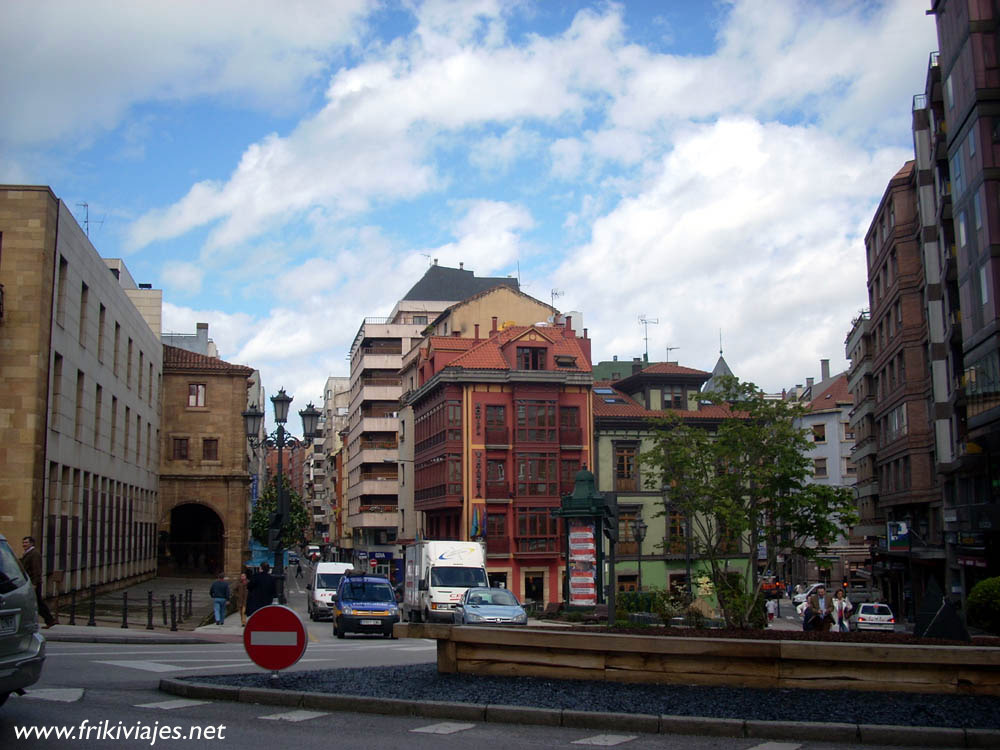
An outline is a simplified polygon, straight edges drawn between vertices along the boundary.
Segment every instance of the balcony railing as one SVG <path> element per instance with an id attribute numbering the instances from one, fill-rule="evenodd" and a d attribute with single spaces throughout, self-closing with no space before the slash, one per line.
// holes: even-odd
<path id="1" fill-rule="evenodd" d="M 486 427 L 486 444 L 491 445 L 509 445 L 509 429 L 506 427 Z"/>
<path id="2" fill-rule="evenodd" d="M 616 477 L 615 482 L 615 489 L 619 492 L 634 492 L 640 489 L 637 477 Z"/>
<path id="3" fill-rule="evenodd" d="M 359 481 L 390 481 L 395 482 L 398 478 L 395 473 L 390 474 L 376 473 L 362 473 L 359 477 Z"/>
<path id="4" fill-rule="evenodd" d="M 503 536 L 505 537 L 487 537 L 486 542 L 486 548 L 487 554 L 509 554 L 511 545 L 509 537 Z"/>
<path id="5" fill-rule="evenodd" d="M 518 537 L 516 540 L 516 553 L 555 553 L 560 551 L 559 541 L 558 537 Z"/>
<path id="6" fill-rule="evenodd" d="M 560 429 L 560 445 L 582 445 L 583 436 L 583 432 L 581 428 L 564 427 Z"/>
<path id="7" fill-rule="evenodd" d="M 395 441 L 361 441 L 359 444 L 359 450 L 394 450 L 398 448 L 398 443 Z"/>
<path id="8" fill-rule="evenodd" d="M 505 480 L 498 480 L 496 481 L 488 481 L 486 485 L 486 497 L 495 499 L 502 498 L 507 498 L 511 496 L 511 493 L 509 485 Z"/>

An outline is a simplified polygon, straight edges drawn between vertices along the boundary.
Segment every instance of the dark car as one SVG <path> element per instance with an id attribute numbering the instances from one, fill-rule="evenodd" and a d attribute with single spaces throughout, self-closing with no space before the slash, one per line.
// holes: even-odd
<path id="1" fill-rule="evenodd" d="M 36 605 L 35 591 L 4 536 L 0 533 L 0 706 L 4 703 L 11 693 L 21 691 L 39 680 L 45 656 L 45 640 L 39 630 Z"/>
<path id="2" fill-rule="evenodd" d="M 346 633 L 379 633 L 388 638 L 393 637 L 393 625 L 400 620 L 395 592 L 389 580 L 382 576 L 345 574 L 341 580 L 337 592 L 337 598 L 333 605 L 333 634 L 338 638 L 343 638 Z"/>

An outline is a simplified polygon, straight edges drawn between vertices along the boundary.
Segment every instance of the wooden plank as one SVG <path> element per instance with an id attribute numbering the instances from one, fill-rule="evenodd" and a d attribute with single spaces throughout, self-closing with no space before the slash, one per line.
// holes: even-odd
<path id="1" fill-rule="evenodd" d="M 455 642 L 448 640 L 439 640 L 437 643 L 437 664 L 438 672 L 444 674 L 458 672 L 457 648 Z"/>
<path id="2" fill-rule="evenodd" d="M 728 677 L 743 676 L 777 681 L 779 674 L 777 661 L 770 659 L 739 659 L 693 656 L 683 657 L 649 654 L 629 654 L 616 653 L 607 655 L 607 665 L 608 669 L 646 673 L 695 674 L 716 674 Z"/>
<path id="3" fill-rule="evenodd" d="M 459 666 L 459 672 L 465 674 L 475 674 L 495 676 L 512 676 L 535 677 L 554 679 L 577 679 L 602 681 L 605 676 L 605 670 L 598 670 L 578 669 L 570 667 L 557 667 L 538 665 L 480 661 L 460 661 Z"/>
<path id="4" fill-rule="evenodd" d="M 576 669 L 604 670 L 606 656 L 602 653 L 569 651 L 565 650 L 557 652 L 547 649 L 535 649 L 528 647 L 511 647 L 460 643 L 456 644 L 457 652 L 456 658 L 459 662 L 474 661 L 504 661 L 517 664 L 567 666 Z"/>
<path id="5" fill-rule="evenodd" d="M 780 659 L 792 659 L 894 663 L 898 664 L 925 663 L 948 665 L 983 665 L 1000 666 L 1000 648 L 968 646 L 955 647 L 875 644 L 785 641 L 780 641 Z"/>

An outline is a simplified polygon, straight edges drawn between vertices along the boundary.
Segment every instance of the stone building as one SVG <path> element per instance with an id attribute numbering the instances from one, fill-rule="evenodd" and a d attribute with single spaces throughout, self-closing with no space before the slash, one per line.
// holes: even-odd
<path id="1" fill-rule="evenodd" d="M 222 570 L 230 577 L 237 576 L 249 552 L 250 475 L 247 459 L 247 444 L 242 413 L 247 408 L 248 380 L 255 374 L 251 368 L 171 346 L 163 346 L 162 445 L 160 468 L 160 574 L 212 574 Z"/>
<path id="2" fill-rule="evenodd" d="M 160 418 L 159 407 L 162 352 L 159 340 L 160 291 L 136 284 L 120 259 L 102 259 L 65 204 L 46 186 L 1 186 L 0 191 L 0 284 L 3 292 L 0 340 L 0 439 L 3 471 L 0 475 L 0 525 L 10 540 L 33 534 L 40 548 L 49 592 L 125 585 L 155 575 Z"/>

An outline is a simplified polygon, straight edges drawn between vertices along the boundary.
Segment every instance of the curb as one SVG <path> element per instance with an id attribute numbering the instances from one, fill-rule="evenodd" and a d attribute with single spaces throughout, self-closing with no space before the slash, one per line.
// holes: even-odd
<path id="1" fill-rule="evenodd" d="M 242 643 L 242 636 L 227 636 L 223 635 L 205 638 L 197 636 L 173 636 L 169 635 L 157 636 L 124 636 L 96 634 L 93 635 L 70 633 L 60 634 L 54 633 L 45 635 L 46 641 L 54 643 L 97 643 L 135 645 L 143 644 L 158 645 L 178 645 L 224 643 Z"/>
<path id="2" fill-rule="evenodd" d="M 340 711 L 496 723 L 526 724 L 572 728 L 617 730 L 653 734 L 681 734 L 741 738 L 810 741 L 829 741 L 831 737 L 841 737 L 841 741 L 865 744 L 951 748 L 1000 748 L 1000 730 L 878 725 L 825 722 L 781 722 L 686 716 L 613 713 L 501 705 L 395 699 L 336 694 L 288 691 L 269 688 L 242 688 L 194 682 L 172 678 L 161 678 L 159 688 L 162 692 L 183 697 L 233 701 L 331 711 Z"/>

